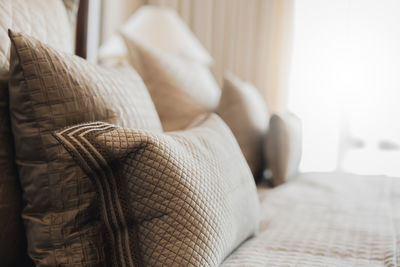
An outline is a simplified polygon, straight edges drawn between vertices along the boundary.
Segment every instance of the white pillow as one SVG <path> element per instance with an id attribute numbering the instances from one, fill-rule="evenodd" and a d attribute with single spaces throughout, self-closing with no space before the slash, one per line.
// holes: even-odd
<path id="1" fill-rule="evenodd" d="M 269 115 L 266 104 L 255 86 L 250 83 L 244 82 L 230 73 L 226 73 L 224 79 L 221 98 L 218 109 L 218 113 L 231 129 L 236 138 L 253 174 L 257 179 L 263 170 L 262 149 L 263 138 L 267 132 L 269 119 Z"/>
<path id="2" fill-rule="evenodd" d="M 264 148 L 264 153 L 267 165 L 272 174 L 271 179 L 272 184 L 276 186 L 283 183 L 287 180 L 296 176 L 301 158 L 302 150 L 302 138 L 301 121 L 293 114 L 288 113 L 284 114 L 275 114 L 271 116 L 268 133 L 265 137 Z"/>
<path id="3" fill-rule="evenodd" d="M 175 10 L 169 8 L 154 6 L 143 6 L 136 11 L 120 29 L 123 34 L 144 44 L 148 47 L 162 51 L 166 53 L 193 60 L 200 63 L 208 66 L 212 64 L 213 60 L 210 55 L 176 12 Z M 120 35 L 115 34 L 99 49 L 100 60 L 105 61 L 115 61 L 127 58 L 127 50 Z"/>
<path id="4" fill-rule="evenodd" d="M 138 72 L 142 77 L 149 91 L 155 105 L 165 131 L 171 131 L 184 129 L 199 115 L 215 111 L 219 101 L 221 91 L 207 66 L 198 62 L 184 58 L 158 50 L 139 41 L 123 34 L 124 39 L 129 53 L 129 62 Z"/>

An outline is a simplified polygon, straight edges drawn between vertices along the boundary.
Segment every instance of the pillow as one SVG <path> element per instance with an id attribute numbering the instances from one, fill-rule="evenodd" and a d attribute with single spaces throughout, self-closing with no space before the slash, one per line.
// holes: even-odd
<path id="1" fill-rule="evenodd" d="M 215 62 L 212 57 L 174 9 L 163 6 L 145 5 L 139 8 L 121 27 L 121 31 L 132 39 L 138 39 L 150 46 L 154 46 L 155 48 L 164 52 L 173 54 L 177 56 L 187 58 L 205 65 L 210 66 Z M 113 64 L 120 62 L 128 58 L 128 54 L 126 46 L 120 34 L 116 33 L 106 40 L 99 49 L 99 60 L 104 63 Z"/>
<path id="2" fill-rule="evenodd" d="M 129 37 L 124 35 L 124 37 L 129 54 L 129 60 L 132 66 L 136 69 L 143 79 L 147 87 L 154 102 L 162 124 L 165 131 L 172 131 L 186 128 L 196 117 L 202 114 L 214 111 L 217 107 L 220 95 L 220 89 L 208 68 L 204 65 L 194 61 L 176 56 L 172 54 L 163 53 L 159 50 L 147 46 Z"/>
<path id="3" fill-rule="evenodd" d="M 262 148 L 263 136 L 267 133 L 269 116 L 266 105 L 262 97 L 256 88 L 252 84 L 244 82 L 230 73 L 226 73 L 224 79 L 222 94 L 217 112 L 230 128 L 235 136 L 255 178 L 258 178 L 263 168 Z"/>
<path id="4" fill-rule="evenodd" d="M 297 173 L 299 164 L 301 159 L 302 144 L 301 129 L 301 121 L 294 115 L 290 113 L 280 114 L 282 115 L 275 114 L 271 116 L 269 130 L 265 137 L 264 144 L 264 152 L 266 160 L 266 164 L 271 173 L 271 183 L 275 186 L 282 184 L 289 178 L 294 177 Z"/>
<path id="5" fill-rule="evenodd" d="M 77 18 L 77 14 L 79 7 L 80 0 L 63 0 L 63 2 L 66 8 L 69 19 L 70 20 L 73 32 L 75 31 L 75 29 L 76 25 L 75 25 Z"/>
<path id="6" fill-rule="evenodd" d="M 23 189 L 23 197 L 26 203 L 22 213 L 27 233 L 29 255 L 37 265 L 49 265 L 53 266 L 66 265 L 94 265 L 102 262 L 104 250 L 97 250 L 96 244 L 101 244 L 102 240 L 90 229 L 99 225 L 97 221 L 87 221 L 88 216 L 93 213 L 95 197 L 95 192 L 90 180 L 74 162 L 65 157 L 67 153 L 51 134 L 54 130 L 78 123 L 100 120 L 129 127 L 151 130 L 158 132 L 162 130 L 156 111 L 144 84 L 136 72 L 129 67 L 107 68 L 93 65 L 76 56 L 60 52 L 27 35 L 10 31 L 9 35 L 12 42 L 9 85 L 11 122 L 15 141 L 16 155 L 20 181 Z"/>
<path id="7" fill-rule="evenodd" d="M 119 266 L 211 266 L 217 266 L 241 243 L 255 232 L 258 227 L 258 198 L 254 181 L 250 171 L 230 130 L 217 115 L 212 115 L 196 127 L 181 131 L 163 134 L 156 134 L 146 131 L 128 129 L 100 122 L 73 126 L 55 133 L 56 138 L 61 142 L 96 185 L 100 205 L 99 209 L 104 225 L 109 261 Z"/>
<path id="8" fill-rule="evenodd" d="M 22 30 L 28 33 L 36 36 L 45 42 L 61 50 L 72 52 L 74 47 L 73 41 L 65 8 L 61 0 L 1 0 L 0 7 L 0 262 L 2 266 L 25 266 L 29 261 L 26 251 L 26 240 L 20 215 L 21 211 L 21 192 L 17 177 L 14 159 L 14 152 L 9 115 L 8 83 L 9 69 L 10 43 L 7 33 L 7 28 L 12 27 L 18 30 Z"/>

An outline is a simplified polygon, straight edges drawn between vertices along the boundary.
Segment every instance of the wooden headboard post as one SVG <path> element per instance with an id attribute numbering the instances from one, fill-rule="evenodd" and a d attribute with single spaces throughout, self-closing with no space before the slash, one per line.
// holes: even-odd
<path id="1" fill-rule="evenodd" d="M 88 25 L 88 16 L 89 0 L 80 0 L 80 1 L 77 18 L 76 40 L 75 49 L 75 54 L 81 57 L 86 59 L 87 55 L 87 47 Z"/>

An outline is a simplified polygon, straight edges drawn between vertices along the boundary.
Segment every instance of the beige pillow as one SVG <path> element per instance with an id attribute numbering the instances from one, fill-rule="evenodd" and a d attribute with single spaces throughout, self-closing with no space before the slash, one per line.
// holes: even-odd
<path id="1" fill-rule="evenodd" d="M 154 46 L 155 48 L 178 56 L 187 58 L 209 66 L 213 64 L 213 59 L 194 34 L 175 10 L 164 6 L 144 5 L 134 12 L 134 14 L 122 25 L 121 30 L 126 35 L 146 43 L 146 46 Z M 127 58 L 128 53 L 122 37 L 118 34 L 113 34 L 99 49 L 99 58 L 101 62 L 118 62 Z"/>
<path id="2" fill-rule="evenodd" d="M 253 174 L 256 178 L 260 175 L 263 168 L 262 149 L 263 136 L 267 133 L 269 116 L 266 105 L 262 97 L 256 88 L 252 84 L 244 82 L 230 73 L 226 73 L 223 86 L 221 98 L 218 109 L 218 113 L 231 129 L 236 138 Z"/>
<path id="3" fill-rule="evenodd" d="M 12 42 L 9 91 L 10 95 L 10 114 L 14 138 L 19 177 L 23 190 L 23 197 L 26 202 L 22 215 L 27 233 L 29 255 L 37 265 L 58 266 L 104 266 L 103 257 L 104 247 L 96 232 L 89 231 L 99 225 L 96 220 L 89 220 L 95 208 L 96 197 L 94 188 L 89 179 L 52 135 L 54 130 L 80 123 L 92 121 L 103 121 L 133 128 L 163 132 L 154 106 L 143 82 L 137 73 L 129 65 L 116 68 L 109 68 L 91 64 L 79 57 L 58 51 L 32 37 L 19 33 L 10 32 L 10 38 Z"/>
<path id="4" fill-rule="evenodd" d="M 64 146 L 96 185 L 100 205 L 99 209 L 104 227 L 104 232 L 99 232 L 100 237 L 104 234 L 108 249 L 106 253 L 109 260 L 117 266 L 194 266 L 219 266 L 226 257 L 247 238 L 254 234 L 258 227 L 259 204 L 254 180 L 234 137 L 223 121 L 215 114 L 208 117 L 195 127 L 167 134 L 159 134 L 146 131 L 128 129 L 105 123 L 91 123 L 78 125 L 56 132 L 55 136 Z"/>
<path id="5" fill-rule="evenodd" d="M 292 178 L 297 174 L 298 168 L 301 158 L 302 145 L 301 122 L 296 116 L 290 113 L 280 114 L 282 115 L 275 114 L 271 116 L 269 131 L 265 137 L 264 150 L 266 164 L 271 172 L 271 181 L 274 186 L 284 183 L 287 179 Z"/>
<path id="6" fill-rule="evenodd" d="M 164 53 L 159 50 L 146 46 L 133 39 L 128 36 L 123 35 L 129 54 L 129 60 L 132 66 L 136 69 L 143 79 L 149 91 L 157 110 L 162 124 L 165 131 L 172 131 L 186 128 L 198 115 L 214 111 L 217 107 L 220 95 L 220 89 L 208 68 L 203 64 L 171 54 Z"/>
<path id="7" fill-rule="evenodd" d="M 64 4 L 66 8 L 69 19 L 71 23 L 72 28 L 72 32 L 75 33 L 75 30 L 77 18 L 77 14 L 79 6 L 80 0 L 63 0 Z"/>
<path id="8" fill-rule="evenodd" d="M 22 200 L 20 187 L 17 176 L 14 153 L 13 138 L 11 131 L 9 111 L 8 85 L 10 50 L 10 42 L 7 32 L 7 28 L 12 28 L 35 36 L 44 42 L 54 47 L 65 51 L 72 52 L 74 47 L 70 24 L 68 20 L 66 9 L 61 0 L 0 0 L 0 266 L 24 266 L 28 257 L 26 251 L 26 240 L 21 218 L 21 212 Z"/>

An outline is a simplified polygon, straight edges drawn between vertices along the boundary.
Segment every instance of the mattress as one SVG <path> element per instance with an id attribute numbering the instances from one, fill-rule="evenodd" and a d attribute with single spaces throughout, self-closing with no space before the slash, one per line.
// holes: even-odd
<path id="1" fill-rule="evenodd" d="M 273 189 L 259 186 L 258 191 L 261 204 L 261 221 L 258 234 L 245 242 L 225 260 L 223 266 L 400 266 L 400 178 L 395 178 L 383 176 L 362 176 L 339 173 L 309 173 L 301 175 L 293 181 Z"/>

